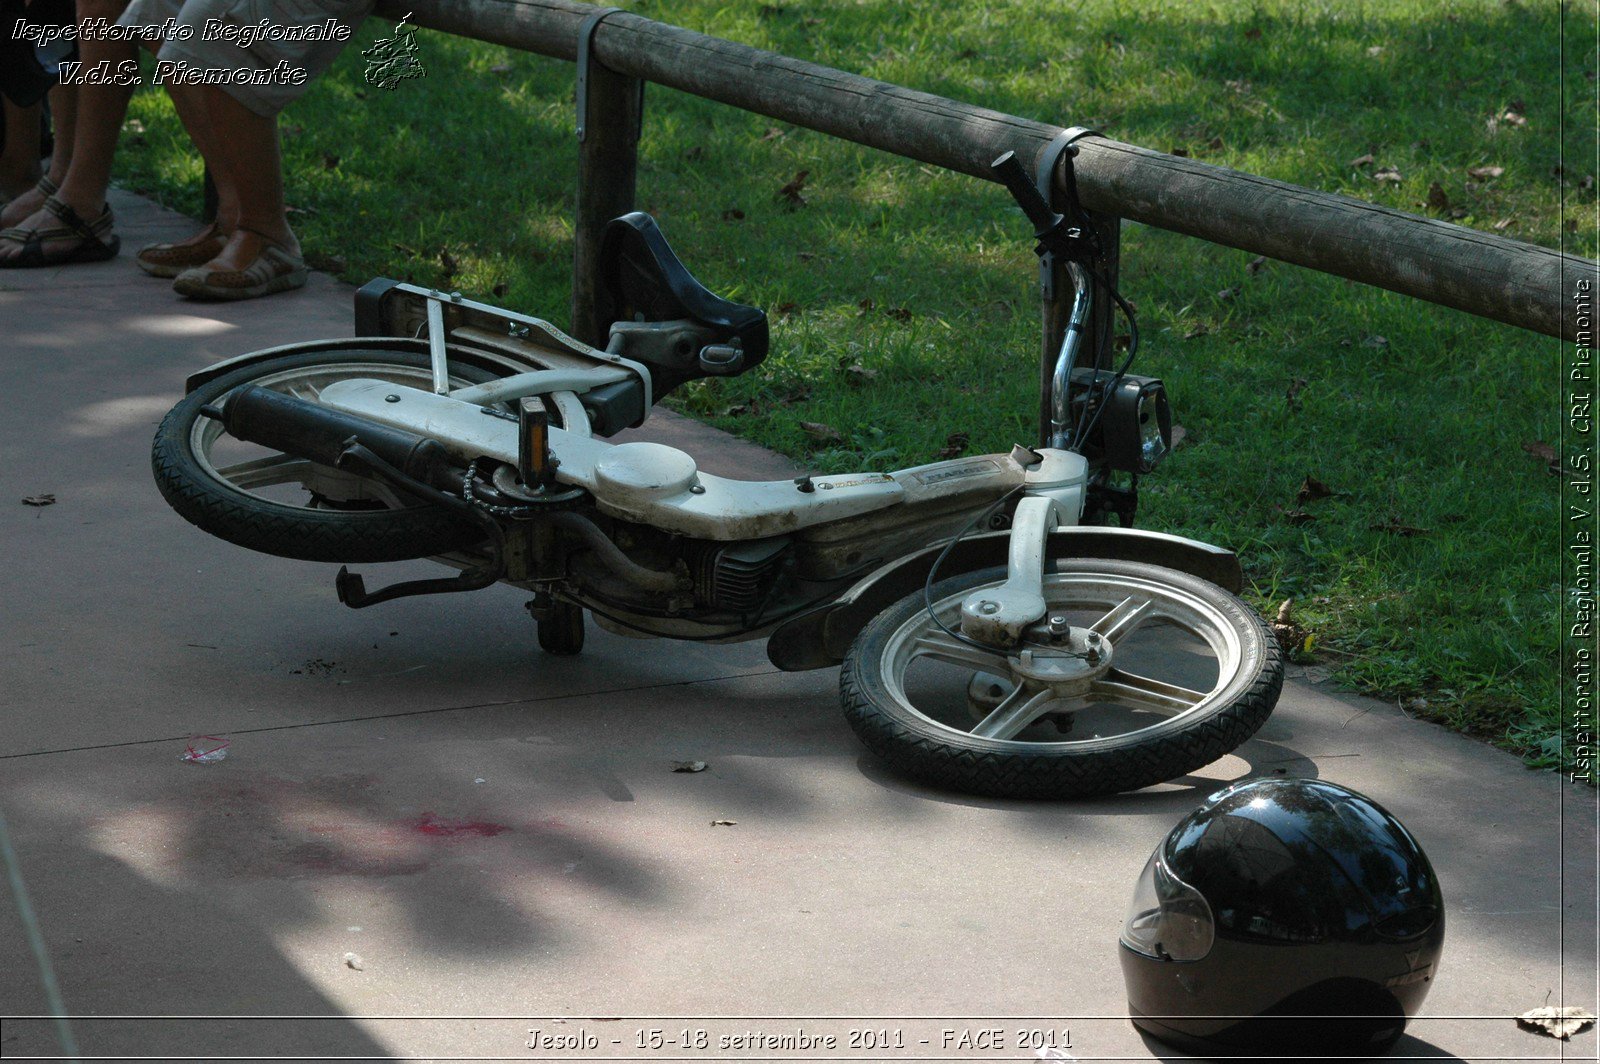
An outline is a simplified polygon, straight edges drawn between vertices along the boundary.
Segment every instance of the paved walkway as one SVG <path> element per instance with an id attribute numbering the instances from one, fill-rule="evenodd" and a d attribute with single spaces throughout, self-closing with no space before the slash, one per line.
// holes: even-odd
<path id="1" fill-rule="evenodd" d="M 650 1028 L 711 1032 L 901 1030 L 913 1047 L 942 1030 L 1004 1029 L 1014 1060 L 1017 1028 L 1069 1028 L 1078 1059 L 1149 1058 L 1159 1051 L 1126 1024 L 1115 938 L 1136 873 L 1168 827 L 1224 781 L 1273 771 L 1344 782 L 1381 800 L 1423 840 L 1443 882 L 1450 923 L 1439 980 L 1399 1054 L 1472 1060 L 1553 1058 L 1562 1045 L 1518 1030 L 1507 1016 L 1561 997 L 1595 1008 L 1595 796 L 1389 707 L 1295 680 L 1260 737 L 1194 776 L 1140 793 L 1078 804 L 1002 803 L 925 790 L 888 776 L 864 754 L 838 712 L 835 672 L 778 674 L 759 647 L 626 641 L 594 630 L 581 658 L 542 657 L 517 591 L 402 601 L 357 613 L 336 605 L 331 568 L 240 552 L 189 527 L 162 504 L 148 473 L 148 440 L 189 372 L 238 351 L 350 331 L 350 289 L 318 274 L 305 292 L 231 306 L 189 304 L 123 258 L 59 272 L 0 272 L 0 358 L 8 393 L 0 426 L 4 636 L 0 797 L 68 1008 L 81 1016 L 229 1016 L 222 1020 L 78 1019 L 73 1027 L 86 1055 L 162 1057 L 283 1056 L 529 1057 L 529 1030 L 598 1040 L 590 1054 L 683 1059 L 684 1048 L 638 1049 Z M 46 1006 L 15 909 L 0 906 L 0 1014 L 39 1014 Z M 783 475 L 784 460 L 698 425 L 669 423 L 712 468 Z M 186 221 L 127 194 L 113 199 L 128 247 L 187 232 Z M 0 1056 L 58 1053 L 47 1023 L 7 1021 Z M 191 733 L 231 736 L 228 760 L 204 767 L 178 760 Z M 1567 1056 L 1595 1058 L 1592 1031 L 1563 1047 Z M 889 1061 L 916 1053 L 882 1048 L 835 1054 Z M 700 775 L 670 771 L 687 758 L 710 762 Z M 57 504 L 35 509 L 18 500 L 49 491 Z M 858 1023 L 781 1017 L 882 1017 Z"/>

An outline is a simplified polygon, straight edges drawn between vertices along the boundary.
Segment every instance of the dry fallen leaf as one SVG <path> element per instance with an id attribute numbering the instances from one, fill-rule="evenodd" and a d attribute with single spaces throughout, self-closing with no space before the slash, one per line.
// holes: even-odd
<path id="1" fill-rule="evenodd" d="M 1191 324 L 1184 334 L 1184 339 L 1187 340 L 1197 338 L 1206 335 L 1210 332 L 1210 327 L 1203 322 L 1197 322 Z"/>
<path id="2" fill-rule="evenodd" d="M 1285 394 L 1285 400 L 1290 410 L 1299 410 L 1299 396 L 1309 382 L 1305 378 L 1296 377 L 1290 383 Z"/>
<path id="3" fill-rule="evenodd" d="M 722 221 L 741 221 L 745 218 L 745 214 L 741 209 L 735 208 L 731 208 L 724 210 L 721 214 Z"/>
<path id="4" fill-rule="evenodd" d="M 35 507 L 42 507 L 52 505 L 57 501 L 55 495 L 51 493 L 41 493 L 41 494 L 25 497 L 21 500 L 24 505 Z"/>
<path id="5" fill-rule="evenodd" d="M 1557 460 L 1557 452 L 1553 446 L 1542 441 L 1526 441 L 1521 446 L 1524 451 L 1553 465 Z"/>
<path id="6" fill-rule="evenodd" d="M 1390 533 L 1404 537 L 1424 536 L 1430 534 L 1430 530 L 1406 525 L 1402 523 L 1395 517 L 1391 516 L 1386 522 L 1369 525 L 1370 530 Z"/>
<path id="7" fill-rule="evenodd" d="M 509 290 L 509 286 L 507 282 L 502 281 L 495 284 L 492 288 L 492 293 L 496 298 L 505 296 Z"/>
<path id="8" fill-rule="evenodd" d="M 1364 338 L 1361 342 L 1363 347 L 1376 348 L 1383 348 L 1388 346 L 1389 342 L 1387 338 L 1381 335 L 1375 334 Z"/>
<path id="9" fill-rule="evenodd" d="M 969 435 L 964 432 L 957 432 L 947 435 L 946 446 L 937 453 L 937 457 L 942 460 L 947 460 L 957 458 L 966 451 L 969 443 Z"/>
<path id="10" fill-rule="evenodd" d="M 1391 183 L 1399 183 L 1403 181 L 1403 177 L 1397 168 L 1391 166 L 1377 170 L 1372 176 L 1375 181 Z"/>
<path id="11" fill-rule="evenodd" d="M 1375 157 L 1369 153 L 1360 156 L 1351 160 L 1348 165 L 1354 168 L 1358 168 L 1370 165 L 1375 162 Z"/>
<path id="12" fill-rule="evenodd" d="M 1595 1015 L 1580 1007 L 1570 1006 L 1560 1008 L 1553 1006 L 1545 1006 L 1527 1011 L 1516 1018 L 1518 1026 L 1526 1030 L 1563 1040 L 1586 1029 L 1596 1021 Z"/>
<path id="13" fill-rule="evenodd" d="M 1530 441 L 1522 443 L 1522 449 L 1531 455 L 1542 460 L 1546 463 L 1546 471 L 1552 475 L 1560 475 L 1565 472 L 1571 476 L 1577 475 L 1569 470 L 1564 470 L 1556 449 L 1552 446 L 1541 441 Z"/>
<path id="14" fill-rule="evenodd" d="M 672 771 L 676 773 L 697 773 L 705 771 L 709 766 L 705 761 L 693 760 L 695 761 L 680 761 L 674 762 Z"/>
<path id="15" fill-rule="evenodd" d="M 1258 256 L 1248 262 L 1246 266 L 1247 273 L 1251 275 L 1257 274 L 1267 263 L 1267 258 L 1264 256 Z"/>
<path id="16" fill-rule="evenodd" d="M 813 440 L 820 443 L 833 443 L 842 442 L 843 436 L 837 429 L 822 423 L 802 421 L 798 426 Z"/>
<path id="17" fill-rule="evenodd" d="M 1227 301 L 1232 299 L 1237 295 L 1239 290 L 1236 288 L 1226 288 L 1216 293 L 1216 298 L 1220 301 Z"/>
<path id="18" fill-rule="evenodd" d="M 1372 57 L 1376 57 L 1382 54 L 1385 49 L 1383 45 L 1375 45 L 1367 48 L 1366 51 L 1367 56 Z"/>
<path id="19" fill-rule="evenodd" d="M 792 301 L 779 304 L 775 309 L 775 313 L 781 317 L 790 317 L 800 312 L 801 308 L 799 304 Z"/>
<path id="20" fill-rule="evenodd" d="M 1449 211 L 1451 204 L 1449 198 L 1441 184 L 1436 181 L 1431 183 L 1427 195 L 1427 205 L 1430 209 L 1441 212 Z"/>
<path id="21" fill-rule="evenodd" d="M 794 178 L 778 190 L 775 197 L 785 201 L 792 208 L 806 205 L 807 201 L 802 193 L 809 175 L 809 171 L 802 170 L 797 172 Z"/>
<path id="22" fill-rule="evenodd" d="M 1508 217 L 1497 221 L 1493 224 L 1493 228 L 1498 231 L 1503 231 L 1509 227 L 1514 223 L 1514 218 Z"/>
<path id="23" fill-rule="evenodd" d="M 1518 111 L 1508 109 L 1501 117 L 1503 121 L 1512 126 L 1517 127 L 1521 127 L 1527 125 L 1527 120 L 1524 115 Z"/>
<path id="24" fill-rule="evenodd" d="M 1468 175 L 1480 181 L 1493 179 L 1502 176 L 1505 168 L 1497 165 L 1483 165 L 1485 166 L 1472 167 L 1467 170 Z"/>
<path id="25" fill-rule="evenodd" d="M 451 277 L 458 271 L 459 263 L 447 248 L 441 248 L 439 252 L 438 258 L 443 271 L 446 277 Z"/>
<path id="26" fill-rule="evenodd" d="M 1224 146 L 1224 140 L 1219 136 L 1215 136 L 1208 140 L 1206 145 L 1209 150 L 1221 150 Z"/>
<path id="27" fill-rule="evenodd" d="M 857 362 L 845 367 L 843 371 L 848 383 L 853 386 L 860 386 L 869 382 L 878 376 L 878 370 L 864 367 L 861 363 Z"/>
<path id="28" fill-rule="evenodd" d="M 500 63 L 490 67 L 490 72 L 496 74 L 505 74 L 511 72 L 513 68 L 512 63 L 507 62 Z"/>
<path id="29" fill-rule="evenodd" d="M 1286 654 L 1304 647 L 1308 636 L 1304 628 L 1294 622 L 1292 618 L 1293 599 L 1286 599 L 1280 604 L 1271 627 L 1275 637 Z"/>
<path id="30" fill-rule="evenodd" d="M 1283 511 L 1286 519 L 1291 525 L 1298 526 L 1314 522 L 1317 519 L 1315 515 L 1300 509 Z"/>
<path id="31" fill-rule="evenodd" d="M 339 165 L 340 161 L 340 156 L 326 152 L 323 157 L 323 164 L 325 169 L 330 170 L 336 169 Z"/>
<path id="32" fill-rule="evenodd" d="M 767 129 L 761 139 L 763 141 L 769 141 L 777 139 L 785 135 L 785 130 L 774 126 Z"/>
<path id="33" fill-rule="evenodd" d="M 858 306 L 860 313 L 865 314 L 871 311 L 875 308 L 875 302 L 870 296 L 862 299 L 858 302 Z"/>
<path id="34" fill-rule="evenodd" d="M 902 306 L 897 308 L 890 309 L 885 312 L 887 315 L 897 321 L 904 322 L 909 322 L 912 317 L 912 312 L 907 308 Z"/>
<path id="35" fill-rule="evenodd" d="M 1307 473 L 1297 493 L 1296 502 L 1300 504 L 1319 499 L 1339 496 L 1346 493 L 1337 492 L 1326 484 L 1308 474 Z"/>
<path id="36" fill-rule="evenodd" d="M 1247 40 L 1259 40 L 1262 36 L 1263 30 L 1257 26 L 1253 26 L 1245 31 L 1244 36 Z"/>

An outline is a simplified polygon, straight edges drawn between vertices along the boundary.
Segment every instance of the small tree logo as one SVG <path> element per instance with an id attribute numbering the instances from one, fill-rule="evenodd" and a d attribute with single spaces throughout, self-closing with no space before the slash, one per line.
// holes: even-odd
<path id="1" fill-rule="evenodd" d="M 407 25 L 411 11 L 395 25 L 394 37 L 378 40 L 361 53 L 368 60 L 364 75 L 367 83 L 389 90 L 395 89 L 402 80 L 426 76 L 426 72 L 417 56 L 418 47 L 415 28 Z"/>

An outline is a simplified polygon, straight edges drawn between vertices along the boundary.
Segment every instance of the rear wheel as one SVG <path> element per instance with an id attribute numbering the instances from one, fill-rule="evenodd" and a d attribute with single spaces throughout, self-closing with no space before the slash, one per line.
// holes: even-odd
<path id="1" fill-rule="evenodd" d="M 1262 725 L 1276 704 L 1283 678 L 1278 646 L 1261 618 L 1238 598 L 1199 578 L 1154 565 L 1101 559 L 1061 559 L 1048 564 L 1042 589 L 1049 608 L 1043 621 L 1027 633 L 1025 645 L 1009 651 L 969 644 L 959 636 L 961 602 L 974 589 L 997 586 L 1006 579 L 1004 568 L 964 574 L 935 587 L 932 618 L 919 591 L 877 616 L 858 636 L 840 672 L 845 716 L 866 745 L 894 768 L 924 782 L 977 794 L 1030 798 L 1066 798 L 1137 789 L 1184 775 L 1235 749 Z"/>
<path id="2" fill-rule="evenodd" d="M 436 505 L 402 496 L 383 483 L 238 440 L 226 434 L 221 423 L 200 413 L 202 407 L 220 403 L 232 390 L 250 383 L 315 402 L 329 383 L 354 378 L 376 379 L 425 389 L 432 388 L 430 361 L 424 346 L 373 340 L 371 348 L 351 347 L 297 353 L 247 366 L 199 386 L 174 407 L 160 425 L 152 450 L 152 467 L 158 487 L 169 504 L 186 519 L 209 533 L 248 549 L 295 559 L 335 562 L 379 562 L 432 556 L 472 546 L 482 539 L 482 532 L 472 523 Z M 451 357 L 452 386 L 464 386 L 492 379 L 495 374 L 460 357 Z"/>

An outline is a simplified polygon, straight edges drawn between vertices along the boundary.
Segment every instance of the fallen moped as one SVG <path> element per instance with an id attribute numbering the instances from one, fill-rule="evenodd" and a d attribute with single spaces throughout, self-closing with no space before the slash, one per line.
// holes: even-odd
<path id="1" fill-rule="evenodd" d="M 1078 207 L 1058 215 L 1008 152 L 994 166 L 1034 224 L 1040 254 L 1058 256 L 1074 289 L 1070 316 L 1049 383 L 1047 444 L 899 469 L 748 483 L 706 474 L 689 453 L 656 442 L 607 442 L 685 381 L 743 373 L 762 362 L 770 343 L 763 311 L 719 298 L 692 278 L 650 216 L 632 212 L 609 223 L 600 246 L 598 293 L 611 330 L 604 350 L 580 342 L 543 320 L 462 297 L 379 278 L 356 293 L 356 336 L 249 352 L 197 373 L 158 431 L 152 456 L 156 480 L 169 505 L 200 528 L 246 548 L 291 558 L 352 564 L 432 557 L 457 573 L 369 590 L 360 574 L 338 570 L 338 600 L 359 609 L 404 596 L 472 591 L 500 581 L 528 591 L 540 647 L 555 655 L 579 652 L 586 616 L 618 635 L 723 642 L 766 638 L 769 658 L 785 671 L 840 666 L 844 713 L 865 745 L 903 775 L 985 796 L 1059 798 L 1135 789 L 1184 775 L 1236 748 L 1263 724 L 1278 698 L 1283 670 L 1273 634 L 1242 600 L 1238 560 L 1222 548 L 1130 527 L 1140 477 L 1171 449 L 1171 415 L 1162 381 L 1127 373 L 1138 339 L 1131 308 L 1092 268 L 1091 239 Z M 1111 297 L 1128 317 L 1132 341 L 1122 366 L 1078 365 L 1079 350 L 1094 299 Z"/>

